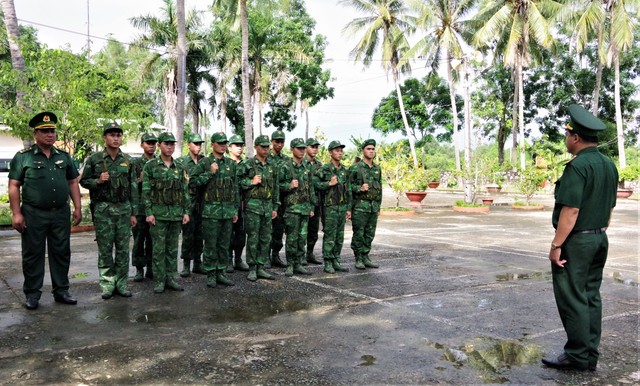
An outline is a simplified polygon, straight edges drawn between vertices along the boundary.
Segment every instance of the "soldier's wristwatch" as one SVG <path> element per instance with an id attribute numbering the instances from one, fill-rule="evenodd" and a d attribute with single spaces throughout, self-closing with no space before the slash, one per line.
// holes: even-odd
<path id="1" fill-rule="evenodd" d="M 551 250 L 554 250 L 559 249 L 563 246 L 562 245 L 558 245 L 554 243 L 551 243 Z"/>

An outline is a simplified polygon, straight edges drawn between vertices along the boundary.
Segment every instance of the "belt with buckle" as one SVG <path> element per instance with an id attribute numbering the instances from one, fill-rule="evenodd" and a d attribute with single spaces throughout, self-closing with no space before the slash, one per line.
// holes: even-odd
<path id="1" fill-rule="evenodd" d="M 588 230 L 586 230 L 571 232 L 573 234 L 600 234 L 605 233 L 606 229 L 606 228 L 603 227 L 603 228 Z"/>

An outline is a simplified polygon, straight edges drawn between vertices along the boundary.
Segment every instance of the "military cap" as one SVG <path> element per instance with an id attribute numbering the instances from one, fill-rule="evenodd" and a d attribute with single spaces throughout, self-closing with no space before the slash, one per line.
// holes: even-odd
<path id="1" fill-rule="evenodd" d="M 240 135 L 232 135 L 229 139 L 229 144 L 239 144 L 244 145 L 245 143 L 243 139 Z"/>
<path id="2" fill-rule="evenodd" d="M 254 145 L 257 146 L 268 146 L 270 145 L 270 141 L 268 136 L 266 135 L 261 135 L 257 137 L 256 137 L 254 141 Z"/>
<path id="3" fill-rule="evenodd" d="M 376 145 L 376 141 L 373 139 L 366 139 L 366 140 L 362 142 L 361 148 L 363 149 L 367 146 L 372 145 L 375 147 Z"/>
<path id="4" fill-rule="evenodd" d="M 211 142 L 214 143 L 227 143 L 228 141 L 225 133 L 223 132 L 218 132 L 211 135 Z"/>
<path id="5" fill-rule="evenodd" d="M 29 122 L 29 126 L 35 129 L 35 130 L 39 129 L 50 128 L 56 128 L 57 117 L 54 113 L 50 112 L 41 112 L 33 117 Z"/>
<path id="6" fill-rule="evenodd" d="M 570 118 L 570 122 L 565 126 L 570 132 L 593 137 L 597 137 L 598 133 L 606 129 L 605 124 L 582 106 L 573 103 L 572 105 L 568 106 L 568 110 Z"/>
<path id="7" fill-rule="evenodd" d="M 307 145 L 306 144 L 303 138 L 294 138 L 290 143 L 290 147 L 293 148 L 306 148 Z"/>
<path id="8" fill-rule="evenodd" d="M 204 141 L 197 133 L 189 136 L 189 138 L 188 142 L 191 143 L 203 143 Z"/>
<path id="9" fill-rule="evenodd" d="M 314 138 L 308 138 L 306 142 L 306 145 L 309 146 L 313 146 L 320 145 L 320 143 Z"/>
<path id="10" fill-rule="evenodd" d="M 141 137 L 141 143 L 146 142 L 157 142 L 158 140 L 158 138 L 152 133 L 143 133 Z"/>
<path id="11" fill-rule="evenodd" d="M 329 143 L 328 150 L 330 151 L 336 148 L 343 148 L 346 146 L 342 144 L 341 145 L 340 141 L 334 140 Z"/>
<path id="12" fill-rule="evenodd" d="M 103 131 L 103 135 L 105 135 L 111 132 L 118 132 L 122 133 L 123 131 L 118 123 L 114 121 L 112 121 L 105 124 L 104 127 Z"/>
<path id="13" fill-rule="evenodd" d="M 281 130 L 277 130 L 273 132 L 271 136 L 271 140 L 285 140 L 285 133 Z"/>
<path id="14" fill-rule="evenodd" d="M 158 142 L 176 142 L 175 136 L 172 133 L 168 132 L 162 132 L 158 137 Z"/>

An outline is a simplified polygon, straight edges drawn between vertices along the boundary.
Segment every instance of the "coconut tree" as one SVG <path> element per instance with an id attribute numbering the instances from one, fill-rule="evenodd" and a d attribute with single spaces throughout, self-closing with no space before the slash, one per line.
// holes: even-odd
<path id="1" fill-rule="evenodd" d="M 404 127 L 408 137 L 414 166 L 418 167 L 418 160 L 416 155 L 415 144 L 416 137 L 413 128 L 408 124 L 400 87 L 399 72 L 407 72 L 411 69 L 408 64 L 400 65 L 400 59 L 410 47 L 407 40 L 407 35 L 413 32 L 417 20 L 403 2 L 399 0 L 342 0 L 338 3 L 355 9 L 365 15 L 348 22 L 343 31 L 353 36 L 361 33 L 357 43 L 349 55 L 356 61 L 362 61 L 366 68 L 370 65 L 375 53 L 380 49 L 383 68 L 387 73 L 391 72 L 397 94 Z"/>

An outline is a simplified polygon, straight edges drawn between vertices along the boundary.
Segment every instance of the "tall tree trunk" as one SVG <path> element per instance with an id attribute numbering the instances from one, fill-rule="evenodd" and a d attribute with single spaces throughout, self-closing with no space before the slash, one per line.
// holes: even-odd
<path id="1" fill-rule="evenodd" d="M 177 66 L 178 70 L 177 79 L 178 83 L 177 87 L 176 116 L 176 130 L 175 134 L 176 142 L 176 157 L 182 156 L 182 152 L 184 132 L 185 110 L 186 88 L 185 74 L 186 72 L 186 37 L 185 14 L 185 9 L 184 0 L 177 0 L 176 5 L 177 33 L 178 33 L 177 42 Z"/>
<path id="2" fill-rule="evenodd" d="M 518 113 L 519 93 L 519 89 L 517 85 L 517 77 L 514 69 L 513 73 L 514 79 L 514 90 L 512 112 L 512 128 L 511 132 L 512 138 L 512 150 L 510 154 L 510 162 L 515 170 L 517 163 L 518 136 Z"/>
<path id="3" fill-rule="evenodd" d="M 615 104 L 615 112 L 617 135 L 617 140 L 619 156 L 619 165 L 620 169 L 626 167 L 626 157 L 624 145 L 624 132 L 621 107 L 620 86 L 620 74 L 619 53 L 614 51 L 613 59 L 613 63 L 615 71 L 614 96 Z"/>
<path id="4" fill-rule="evenodd" d="M 499 165 L 503 166 L 504 160 L 504 148 L 506 140 L 506 128 L 505 115 L 506 111 L 503 111 L 499 120 L 498 132 L 497 135 L 498 155 L 498 159 Z"/>
<path id="5" fill-rule="evenodd" d="M 222 87 L 220 99 L 221 97 L 220 104 L 220 116 L 222 123 L 222 127 L 224 133 L 225 131 L 225 134 L 232 134 L 227 132 L 227 95 L 226 88 L 227 87 L 223 88 Z"/>
<path id="6" fill-rule="evenodd" d="M 309 137 L 309 100 L 305 100 L 301 101 L 301 110 L 304 112 L 305 116 L 305 142 Z"/>
<path id="7" fill-rule="evenodd" d="M 597 61 L 597 67 L 595 85 L 593 95 L 591 110 L 593 115 L 597 117 L 599 109 L 599 98 L 603 72 L 603 61 L 601 51 L 603 52 L 604 50 L 602 39 L 603 32 L 605 20 L 602 20 L 599 24 L 598 28 L 597 45 L 597 51 L 596 55 Z"/>
<path id="8" fill-rule="evenodd" d="M 413 128 L 409 126 L 406 116 L 403 100 L 398 78 L 398 70 L 396 66 L 393 66 L 393 76 L 398 99 L 402 118 L 403 122 L 409 141 L 411 154 L 413 158 L 414 167 L 418 167 L 418 161 L 415 146 L 415 136 Z"/>
<path id="9" fill-rule="evenodd" d="M 191 101 L 192 105 L 191 106 L 191 112 L 192 116 L 193 124 L 192 130 L 194 134 L 196 134 L 200 135 L 200 110 L 197 104 L 194 103 L 194 101 Z"/>
<path id="10" fill-rule="evenodd" d="M 520 155 L 520 169 L 524 171 L 526 167 L 525 158 L 525 152 L 524 129 L 524 101 L 523 82 L 523 78 L 522 57 L 518 58 L 517 71 L 517 76 L 518 80 L 517 83 L 519 96 L 518 103 L 518 137 L 519 139 L 518 144 Z"/>
<path id="11" fill-rule="evenodd" d="M 177 102 L 176 77 L 176 73 L 175 69 L 170 69 L 167 75 L 167 82 L 166 87 L 164 93 L 164 125 L 168 130 L 169 132 L 174 133 L 177 131 L 176 126 L 176 106 Z"/>
<path id="12" fill-rule="evenodd" d="M 474 202 L 474 180 L 472 176 L 471 163 L 471 131 L 470 108 L 469 81 L 468 58 L 463 58 L 463 68 L 464 90 L 464 108 L 463 106 L 464 122 L 465 145 L 464 149 L 466 170 L 465 177 L 465 202 L 470 203 Z"/>
<path id="13" fill-rule="evenodd" d="M 244 125 L 246 149 L 247 157 L 253 157 L 254 153 L 253 144 L 254 138 L 252 120 L 252 113 L 251 94 L 249 78 L 249 61 L 248 57 L 249 45 L 248 38 L 249 34 L 248 27 L 247 4 L 247 0 L 240 0 L 241 29 L 242 41 L 241 45 L 242 89 L 243 107 Z"/>
<path id="14" fill-rule="evenodd" d="M 452 135 L 454 147 L 455 155 L 455 162 L 456 170 L 461 171 L 461 165 L 460 154 L 456 138 L 459 123 L 458 122 L 458 115 L 456 102 L 455 97 L 455 85 L 453 79 L 453 73 L 451 63 L 449 59 L 447 62 L 447 79 L 449 84 L 449 88 L 451 105 L 453 120 L 453 131 Z"/>

